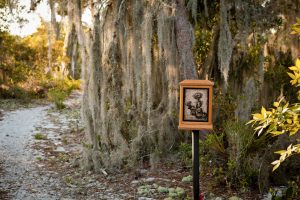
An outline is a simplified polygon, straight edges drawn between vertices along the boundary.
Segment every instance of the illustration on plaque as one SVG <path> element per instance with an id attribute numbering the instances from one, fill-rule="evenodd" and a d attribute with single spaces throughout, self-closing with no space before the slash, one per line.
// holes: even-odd
<path id="1" fill-rule="evenodd" d="M 184 91 L 184 110 L 183 121 L 193 121 L 204 122 L 208 122 L 208 89 L 204 88 L 200 89 L 194 88 L 185 88 Z"/>

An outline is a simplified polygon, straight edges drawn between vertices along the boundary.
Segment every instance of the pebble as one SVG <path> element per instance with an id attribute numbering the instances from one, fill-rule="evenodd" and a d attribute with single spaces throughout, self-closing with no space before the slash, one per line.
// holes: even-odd
<path id="1" fill-rule="evenodd" d="M 143 181 L 146 182 L 154 182 L 155 180 L 155 178 L 154 177 L 151 177 L 147 178 Z"/>
<path id="2" fill-rule="evenodd" d="M 138 184 L 140 182 L 138 180 L 134 180 L 130 183 L 133 184 Z"/>
<path id="3" fill-rule="evenodd" d="M 67 151 L 63 148 L 65 147 L 57 147 L 56 150 L 53 151 L 60 153 L 65 153 Z"/>

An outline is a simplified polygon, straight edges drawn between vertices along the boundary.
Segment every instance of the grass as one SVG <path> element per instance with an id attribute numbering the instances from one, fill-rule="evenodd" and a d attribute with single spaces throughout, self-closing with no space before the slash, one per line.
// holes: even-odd
<path id="1" fill-rule="evenodd" d="M 47 138 L 47 136 L 43 134 L 39 133 L 37 133 L 33 135 L 34 139 L 39 140 L 46 140 Z"/>

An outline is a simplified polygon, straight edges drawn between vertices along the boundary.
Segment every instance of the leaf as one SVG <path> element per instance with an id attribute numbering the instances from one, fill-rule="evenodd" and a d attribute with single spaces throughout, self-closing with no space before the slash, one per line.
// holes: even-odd
<path id="1" fill-rule="evenodd" d="M 258 136 L 260 136 L 261 132 L 262 134 L 263 128 L 261 128 L 258 133 Z"/>
<path id="2" fill-rule="evenodd" d="M 295 66 L 291 66 L 293 67 L 289 67 L 289 69 L 295 71 L 299 69 Z"/>
<path id="3" fill-rule="evenodd" d="M 258 113 L 254 114 L 253 115 L 253 119 L 256 120 L 260 120 L 264 118 L 263 115 L 262 115 Z"/>
<path id="4" fill-rule="evenodd" d="M 266 110 L 263 106 L 261 109 L 261 114 L 265 116 L 266 112 Z"/>
<path id="5" fill-rule="evenodd" d="M 291 31 L 290 34 L 293 35 L 297 34 L 297 32 L 295 31 Z"/>
<path id="6" fill-rule="evenodd" d="M 288 111 L 288 108 L 284 108 L 282 111 L 282 113 L 286 113 L 284 112 Z"/>
<path id="7" fill-rule="evenodd" d="M 274 172 L 280 165 L 280 163 L 279 163 L 275 165 L 272 170 Z"/>
<path id="8" fill-rule="evenodd" d="M 295 135 L 298 131 L 299 129 L 296 128 L 291 130 L 289 135 L 291 136 Z"/>
<path id="9" fill-rule="evenodd" d="M 279 102 L 275 102 L 273 103 L 274 107 L 278 107 L 279 106 Z"/>
<path id="10" fill-rule="evenodd" d="M 255 121 L 256 120 L 252 120 L 248 121 L 245 125 L 248 125 L 253 123 L 254 125 Z"/>
<path id="11" fill-rule="evenodd" d="M 295 78 L 296 80 L 296 76 L 293 74 L 288 72 L 287 74 L 294 80 Z"/>
<path id="12" fill-rule="evenodd" d="M 300 59 L 297 59 L 296 62 L 296 66 L 299 70 L 300 68 Z M 300 31 L 300 28 L 299 29 Z"/>
<path id="13" fill-rule="evenodd" d="M 279 150 L 281 151 L 277 151 L 274 153 L 278 154 L 282 154 L 286 153 L 286 150 Z"/>
<path id="14" fill-rule="evenodd" d="M 292 79 L 296 79 L 296 76 L 293 74 L 289 72 L 287 73 Z"/>
<path id="15" fill-rule="evenodd" d="M 277 136 L 283 134 L 283 132 L 281 131 L 272 131 L 271 134 L 275 136 Z"/>
<path id="16" fill-rule="evenodd" d="M 270 164 L 275 165 L 281 162 L 280 161 L 280 160 L 276 160 L 274 161 Z"/>

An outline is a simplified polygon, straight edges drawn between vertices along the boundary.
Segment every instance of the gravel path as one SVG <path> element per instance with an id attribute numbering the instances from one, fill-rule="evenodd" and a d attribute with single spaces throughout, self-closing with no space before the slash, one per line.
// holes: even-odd
<path id="1" fill-rule="evenodd" d="M 65 103 L 68 108 L 62 111 L 58 111 L 48 106 L 39 106 L 32 108 L 24 108 L 14 111 L 4 112 L 4 116 L 0 119 L 0 200 L 7 200 L 89 200 L 99 200 L 97 199 L 113 200 L 128 199 L 127 195 L 122 192 L 116 192 L 108 185 L 96 179 L 95 175 L 89 172 L 87 173 L 77 168 L 72 168 L 70 160 L 71 155 L 78 153 L 81 147 L 78 123 L 77 113 L 79 113 L 78 102 L 79 97 L 74 97 Z M 34 139 L 33 135 L 38 133 L 44 135 L 47 139 L 38 140 Z M 100 173 L 99 177 L 104 177 Z M 73 105 L 77 105 L 76 109 Z"/>
<path id="2" fill-rule="evenodd" d="M 59 194 L 49 188 L 49 176 L 40 175 L 39 171 L 33 163 L 35 159 L 33 151 L 30 150 L 29 146 L 33 141 L 33 134 L 35 130 L 35 127 L 42 123 L 45 119 L 47 114 L 48 106 L 41 106 L 33 108 L 24 109 L 6 113 L 2 121 L 0 121 L 0 161 L 2 170 L 2 174 L 0 174 L 0 191 L 5 192 L 5 196 L 0 197 L 2 199 L 23 199 L 21 200 L 30 199 L 59 199 Z"/>

